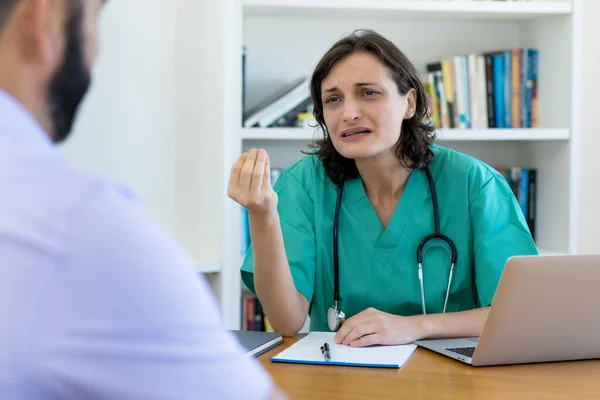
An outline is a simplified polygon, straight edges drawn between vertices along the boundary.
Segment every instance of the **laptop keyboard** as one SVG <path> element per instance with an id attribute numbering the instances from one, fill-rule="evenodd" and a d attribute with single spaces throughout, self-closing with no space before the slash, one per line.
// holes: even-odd
<path id="1" fill-rule="evenodd" d="M 465 356 L 472 357 L 473 357 L 474 351 L 475 351 L 475 347 L 462 347 L 458 348 L 447 348 L 445 349 Z"/>

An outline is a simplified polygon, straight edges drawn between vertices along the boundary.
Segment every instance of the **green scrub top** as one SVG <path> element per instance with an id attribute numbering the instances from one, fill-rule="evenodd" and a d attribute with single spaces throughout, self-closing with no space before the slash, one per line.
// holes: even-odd
<path id="1" fill-rule="evenodd" d="M 446 312 L 457 312 L 490 305 L 507 259 L 515 255 L 537 255 L 537 250 L 519 205 L 506 179 L 493 168 L 472 157 L 434 144 L 431 148 L 434 154 L 430 168 L 437 192 L 441 233 L 449 237 L 456 245 L 457 257 Z M 366 194 L 360 177 L 345 182 L 339 221 L 339 277 L 340 307 L 348 318 L 370 307 L 392 314 L 406 316 L 422 314 L 420 289 L 416 256 L 417 248 L 423 238 L 434 232 L 434 220 L 431 195 L 425 170 L 412 170 L 399 202 L 385 230 Z M 326 315 L 334 300 L 333 227 L 337 188 L 328 177 L 320 160 L 314 155 L 308 155 L 281 173 L 274 186 L 279 199 L 278 206 L 286 253 L 296 288 L 309 300 L 310 330 L 315 331 L 328 331 Z M 444 241 L 435 239 L 424 248 L 423 274 L 426 310 L 428 314 L 442 312 L 450 270 L 448 247 L 436 246 Z M 241 276 L 246 286 L 254 293 L 253 252 L 251 246 L 241 268 Z"/>

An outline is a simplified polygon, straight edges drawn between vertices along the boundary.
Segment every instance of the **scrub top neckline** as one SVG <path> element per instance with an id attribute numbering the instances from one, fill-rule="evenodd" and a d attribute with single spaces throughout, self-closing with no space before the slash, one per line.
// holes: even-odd
<path id="1" fill-rule="evenodd" d="M 365 230 L 371 241 L 372 246 L 379 248 L 392 248 L 396 246 L 405 229 L 419 197 L 426 185 L 427 179 L 424 171 L 419 169 L 411 171 L 403 192 L 386 229 L 384 229 L 374 207 L 366 194 L 361 176 L 346 182 L 345 195 L 346 199 L 342 199 L 342 209 L 344 212 L 340 214 L 340 219 L 344 219 L 344 214 L 348 215 L 359 216 Z"/>

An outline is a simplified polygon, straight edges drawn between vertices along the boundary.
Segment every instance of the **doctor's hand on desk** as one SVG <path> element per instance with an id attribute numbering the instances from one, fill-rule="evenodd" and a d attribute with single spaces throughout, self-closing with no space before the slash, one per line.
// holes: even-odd
<path id="1" fill-rule="evenodd" d="M 357 347 L 368 346 L 377 344 L 382 345 L 398 345 L 411 343 L 416 340 L 467 337 L 475 337 L 480 335 L 489 312 L 489 307 L 483 307 L 464 311 L 448 313 L 406 316 L 401 316 L 390 314 L 371 308 L 353 316 L 345 321 L 335 336 L 336 343 Z"/>
<path id="2" fill-rule="evenodd" d="M 411 343 L 416 340 L 421 339 L 424 335 L 424 326 L 422 316 L 413 316 L 405 317 L 386 313 L 373 308 L 369 308 L 354 316 L 345 321 L 336 334 L 335 339 L 336 343 L 347 345 L 354 347 L 361 347 L 373 345 L 395 345 Z"/>
<path id="3" fill-rule="evenodd" d="M 228 185 L 228 196 L 247 209 L 249 214 L 253 216 L 265 216 L 277 211 L 277 195 L 273 189 L 270 182 L 270 163 L 268 155 L 265 150 L 252 149 L 241 155 L 232 168 Z"/>

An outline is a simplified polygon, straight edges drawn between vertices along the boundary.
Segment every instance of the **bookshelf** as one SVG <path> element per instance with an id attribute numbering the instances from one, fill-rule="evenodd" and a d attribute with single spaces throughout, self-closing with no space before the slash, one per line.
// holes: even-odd
<path id="1" fill-rule="evenodd" d="M 298 79 L 311 73 L 318 60 L 338 38 L 360 28 L 373 29 L 395 42 L 424 75 L 427 64 L 458 55 L 514 48 L 536 48 L 539 52 L 538 99 L 538 124 L 536 128 L 440 129 L 438 143 L 472 155 L 494 166 L 521 166 L 537 169 L 536 242 L 541 252 L 549 255 L 577 252 L 578 212 L 572 204 L 577 204 L 579 188 L 579 118 L 581 37 L 578 11 L 583 0 L 511 1 L 425 0 L 234 0 L 229 10 L 230 26 L 225 73 L 225 115 L 231 116 L 225 126 L 224 164 L 230 168 L 241 153 L 253 147 L 265 148 L 269 153 L 273 167 L 284 168 L 302 157 L 302 152 L 319 133 L 314 128 L 243 128 L 242 120 L 242 82 L 241 47 L 246 46 L 244 105 L 246 110 L 254 108 Z M 223 312 L 227 327 L 240 328 L 243 290 L 239 275 L 242 228 L 239 205 L 227 200 L 224 206 L 222 271 L 228 271 L 228 285 L 221 294 L 229 305 Z"/>

